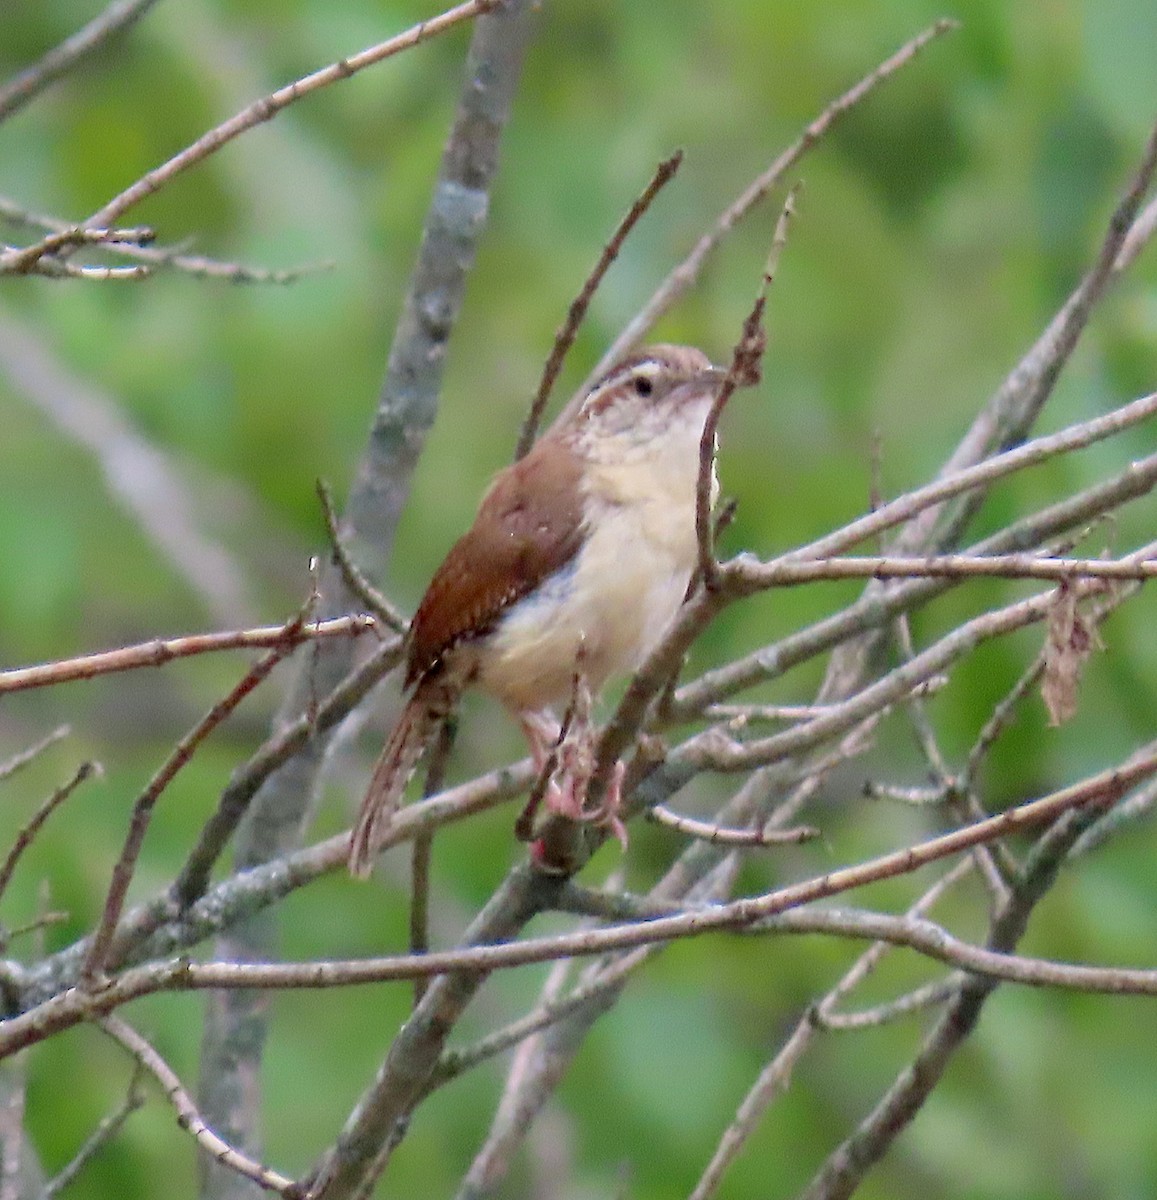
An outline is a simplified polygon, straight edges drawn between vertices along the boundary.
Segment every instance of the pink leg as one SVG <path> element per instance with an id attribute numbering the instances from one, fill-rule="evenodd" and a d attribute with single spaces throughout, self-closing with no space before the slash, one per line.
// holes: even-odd
<path id="1" fill-rule="evenodd" d="M 616 838 L 625 852 L 628 847 L 628 833 L 625 825 L 621 818 L 622 785 L 626 769 L 625 763 L 620 760 L 615 763 L 607 789 L 601 804 L 593 813 L 585 813 L 583 818 L 597 825 L 605 825 Z"/>
<path id="2" fill-rule="evenodd" d="M 587 790 L 594 767 L 592 734 L 588 723 L 576 723 L 560 744 L 561 727 L 549 710 L 519 713 L 519 722 L 529 743 L 532 759 L 538 772 L 542 772 L 553 753 L 557 753 L 557 767 L 542 796 L 547 810 L 573 821 L 607 827 L 625 850 L 628 844 L 628 834 L 620 815 L 625 764 L 620 761 L 615 764 L 602 801 L 594 811 L 585 808 Z M 516 834 L 524 840 L 530 839 L 537 804 L 528 804 L 516 823 Z"/>
<path id="3" fill-rule="evenodd" d="M 537 771 L 542 771 L 552 751 L 556 748 L 561 731 L 561 726 L 548 709 L 518 713 L 519 723 L 528 742 L 533 762 Z"/>
<path id="4" fill-rule="evenodd" d="M 625 851 L 628 844 L 627 830 L 621 819 L 622 785 L 626 768 L 622 760 L 615 763 L 601 803 L 594 810 L 586 808 L 586 796 L 593 768 L 589 747 L 564 747 L 562 757 L 562 782 L 554 788 L 554 793 L 548 788 L 546 800 L 548 809 L 573 821 L 608 827 Z M 569 749 L 574 749 L 572 754 L 565 753 Z"/>
<path id="5" fill-rule="evenodd" d="M 561 733 L 561 727 L 549 710 L 524 711 L 518 714 L 519 723 L 527 739 L 536 774 L 541 775 L 552 755 L 556 751 Z M 514 830 L 516 837 L 523 841 L 532 840 L 534 821 L 540 802 L 545 799 L 548 809 L 553 809 L 561 792 L 553 777 L 547 780 L 544 792 L 537 796 L 533 793 L 516 820 Z"/>

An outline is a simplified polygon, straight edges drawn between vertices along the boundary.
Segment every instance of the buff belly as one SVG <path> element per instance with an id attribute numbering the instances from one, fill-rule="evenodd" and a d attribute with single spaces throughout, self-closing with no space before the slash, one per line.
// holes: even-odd
<path id="1" fill-rule="evenodd" d="M 580 667 L 590 686 L 596 691 L 608 677 L 631 672 L 655 645 L 681 605 L 695 560 L 694 513 L 684 507 L 678 524 L 685 533 L 680 537 L 655 536 L 670 530 L 674 514 L 669 510 L 659 515 L 624 507 L 602 514 L 575 559 L 529 597 L 513 606 L 484 646 L 479 657 L 479 683 L 514 711 L 534 710 L 546 705 L 563 706 L 571 695 L 576 668 Z"/>

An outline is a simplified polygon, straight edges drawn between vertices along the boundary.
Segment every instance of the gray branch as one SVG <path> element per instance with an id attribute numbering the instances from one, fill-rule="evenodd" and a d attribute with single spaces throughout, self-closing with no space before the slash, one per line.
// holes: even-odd
<path id="1" fill-rule="evenodd" d="M 414 469 L 437 410 L 447 348 L 487 216 L 501 136 L 509 117 L 533 23 L 530 3 L 514 0 L 505 7 L 476 21 L 466 67 L 466 78 L 427 217 L 422 242 L 389 357 L 386 377 L 365 454 L 357 470 L 340 533 L 371 578 L 383 575 Z M 231 1143 L 261 1157 L 250 1128 L 257 1105 L 251 1101 L 264 1041 L 263 999 L 233 995 L 208 1008 L 201 1079 L 213 1082 L 213 1094 L 201 1094 L 200 1101 L 207 1123 L 223 1132 Z M 241 869 L 273 860 L 295 848 L 310 818 L 330 737 L 310 737 L 301 752 L 271 777 L 254 798 L 237 838 L 236 861 Z M 353 648 L 326 647 L 307 664 L 283 710 L 282 723 L 289 723 L 308 710 L 312 696 L 330 692 L 351 668 Z M 239 961 L 276 954 L 276 927 L 271 917 L 262 913 L 239 924 L 217 945 L 216 956 Z M 321 616 L 347 612 L 354 602 L 333 566 L 323 575 Z M 215 1166 L 209 1168 L 203 1195 L 220 1198 L 253 1194 L 254 1186 Z"/>

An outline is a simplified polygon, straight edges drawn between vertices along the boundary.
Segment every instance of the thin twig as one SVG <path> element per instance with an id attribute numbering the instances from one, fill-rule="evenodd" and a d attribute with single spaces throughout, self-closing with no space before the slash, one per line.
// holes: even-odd
<path id="1" fill-rule="evenodd" d="M 1134 222 L 1157 169 L 1157 125 L 1153 127 L 1136 170 L 1112 214 L 1091 267 L 1039 337 L 992 395 L 941 469 L 939 477 L 951 476 L 982 460 L 993 451 L 1012 446 L 1024 438 L 1040 412 L 1109 284 L 1119 276 L 1114 266 L 1122 259 Z M 908 554 L 949 546 L 978 509 L 983 495 L 976 493 L 962 501 L 946 520 L 944 506 L 936 505 L 926 509 L 891 548 Z"/>
<path id="2" fill-rule="evenodd" d="M 429 1083 L 430 1092 L 491 1058 L 515 1046 L 575 1012 L 606 988 L 634 970 L 650 947 L 622 957 L 589 977 L 565 995 L 561 995 L 561 984 L 565 979 L 568 960 L 557 960 L 547 982 L 555 987 L 544 986 L 537 1006 L 529 1013 L 467 1047 L 446 1051 L 440 1059 Z M 508 1080 L 508 1094 L 517 1082 L 512 1071 Z"/>
<path id="3" fill-rule="evenodd" d="M 206 1125 L 191 1096 L 173 1070 L 152 1045 L 132 1027 L 116 1016 L 107 1015 L 96 1018 L 98 1026 L 124 1048 L 140 1066 L 158 1081 L 166 1098 L 176 1112 L 178 1125 L 191 1134 L 203 1151 L 223 1166 L 258 1184 L 261 1188 L 276 1192 L 290 1200 L 300 1200 L 304 1195 L 303 1189 L 292 1180 L 251 1159 L 224 1141 Z"/>
<path id="4" fill-rule="evenodd" d="M 853 1012 L 841 1013 L 821 1009 L 818 1005 L 813 1010 L 813 1019 L 820 1028 L 831 1030 L 858 1030 L 878 1027 L 904 1017 L 942 1004 L 952 996 L 959 987 L 959 978 L 951 978 L 926 984 L 891 1001 Z"/>
<path id="5" fill-rule="evenodd" d="M 917 1113 L 942 1078 L 956 1051 L 973 1031 L 986 1002 L 1000 982 L 996 975 L 964 978 L 912 1060 L 901 1071 L 875 1107 L 828 1157 L 803 1194 L 806 1200 L 847 1200 L 857 1189 L 865 1174 L 879 1161 Z M 1067 812 L 1048 827 L 1037 841 L 1011 891 L 1008 901 L 996 912 L 990 924 L 985 951 L 1012 959 L 1014 950 L 1023 936 L 1035 907 L 1054 885 L 1059 869 L 1080 836 L 1096 819 L 1096 809 Z"/>
<path id="6" fill-rule="evenodd" d="M 931 483 L 915 489 L 830 534 L 784 555 L 776 562 L 796 562 L 826 558 L 842 553 L 854 545 L 909 520 L 943 500 L 967 491 L 978 489 L 1018 471 L 1040 464 L 1052 458 L 1091 446 L 1153 416 L 1157 411 L 1157 393 L 1151 393 L 1099 417 L 1070 426 L 1054 434 L 1041 436 L 1016 448 L 988 458 L 977 464 L 943 476 Z M 746 561 L 734 560 L 738 572 Z"/>
<path id="7" fill-rule="evenodd" d="M 20 859 L 54 811 L 86 780 L 101 773 L 100 765 L 89 760 L 80 764 L 72 778 L 47 797 L 30 819 L 18 832 L 14 842 L 0 867 L 0 898 L 4 894 Z"/>
<path id="8" fill-rule="evenodd" d="M 726 666 L 710 671 L 678 690 L 663 716 L 666 724 L 693 719 L 707 706 L 745 689 L 781 676 L 790 668 L 844 644 L 855 645 L 862 635 L 887 626 L 899 612 L 920 607 L 948 589 L 951 581 L 930 579 L 898 583 L 881 594 L 866 594 L 844 609 Z M 1065 530 L 1148 493 L 1157 485 L 1157 454 L 1129 465 L 1118 475 L 1020 520 L 969 548 L 969 554 L 987 556 L 1037 546 Z"/>
<path id="9" fill-rule="evenodd" d="M 145 1103 L 146 1097 L 141 1086 L 144 1070 L 139 1061 L 135 1061 L 127 1093 L 116 1109 L 102 1118 L 96 1128 L 83 1143 L 70 1162 L 46 1183 L 42 1195 L 42 1200 L 51 1200 L 69 1187 L 87 1164 L 101 1149 L 115 1138 L 128 1119 Z"/>
<path id="10" fill-rule="evenodd" d="M 328 484 L 319 478 L 316 487 L 330 539 L 332 557 L 340 571 L 347 588 L 382 625 L 404 635 L 409 624 L 404 617 L 377 588 L 372 585 L 352 559 L 341 535 L 331 493 Z"/>
<path id="11" fill-rule="evenodd" d="M 38 62 L 22 71 L 0 88 L 0 121 L 4 120 L 26 105 L 50 84 L 72 70 L 81 60 L 104 44 L 115 34 L 124 30 L 144 15 L 157 0 L 115 0 L 105 10 L 42 57 Z"/>
<path id="12" fill-rule="evenodd" d="M 1047 618 L 1055 603 L 1052 591 L 985 613 L 959 625 L 935 643 L 870 684 L 852 692 L 847 700 L 829 707 L 827 714 L 766 737 L 738 743 L 717 726 L 693 737 L 671 753 L 673 762 L 694 762 L 697 766 L 732 772 L 776 761 L 816 746 L 847 729 L 872 713 L 904 700 L 915 689 L 937 677 L 984 642 L 1003 636 Z"/>
<path id="13" fill-rule="evenodd" d="M 708 1200 L 716 1193 L 724 1175 L 758 1125 L 767 1108 L 775 1098 L 787 1088 L 796 1065 L 820 1028 L 814 1017 L 817 1012 L 830 1013 L 838 1002 L 872 973 L 885 953 L 892 948 L 886 943 L 876 942 L 866 950 L 821 1001 L 811 1006 L 775 1055 L 763 1070 L 741 1103 L 732 1122 L 724 1132 L 710 1161 L 690 1195 L 689 1200 Z M 971 869 L 972 860 L 964 860 L 936 882 L 907 912 L 908 918 L 918 918 L 926 915 L 947 889 Z"/>
<path id="14" fill-rule="evenodd" d="M 701 713 L 706 720 L 725 722 L 734 729 L 741 729 L 752 723 L 792 723 L 813 718 L 824 714 L 830 710 L 830 706 L 822 704 L 792 704 L 784 705 L 762 704 L 728 704 L 720 703 L 706 706 Z"/>
<path id="15" fill-rule="evenodd" d="M 0 672 L 0 695 L 148 667 L 158 667 L 180 658 L 227 650 L 275 648 L 287 653 L 298 646 L 322 638 L 356 636 L 379 628 L 369 615 L 358 614 L 298 625 L 293 623 L 242 630 L 183 636 L 170 639 L 162 639 L 89 655 Z"/>
<path id="16" fill-rule="evenodd" d="M 293 649 L 295 629 L 306 623 L 315 595 L 285 627 L 286 637 L 251 667 L 225 698 L 216 703 L 195 727 L 177 745 L 134 804 L 129 829 L 120 855 L 116 863 L 100 920 L 91 941 L 82 974 L 82 984 L 97 985 L 106 965 L 127 892 L 156 802 L 175 776 L 187 763 L 200 745 L 268 675 Z"/>
<path id="17" fill-rule="evenodd" d="M 735 846 L 764 847 L 801 844 L 819 837 L 821 831 L 811 826 L 803 826 L 787 829 L 741 829 L 725 827 L 713 822 L 699 820 L 673 813 L 661 804 L 648 808 L 646 815 L 648 820 L 685 835 L 714 844 Z"/>
<path id="18" fill-rule="evenodd" d="M 442 33 L 464 21 L 493 10 L 500 0 L 468 0 L 438 16 L 419 23 L 403 33 L 312 73 L 256 101 L 225 122 L 211 130 L 166 162 L 147 173 L 81 223 L 81 227 L 102 229 L 108 227 L 132 206 L 154 193 L 187 168 L 201 161 L 244 132 L 270 119 L 293 102 Z M 26 272 L 51 248 L 43 241 L 0 256 L 0 272 Z"/>
<path id="19" fill-rule="evenodd" d="M 715 488 L 715 461 L 718 437 L 718 426 L 724 409 L 737 388 L 753 386 L 760 381 L 762 357 L 767 347 L 763 319 L 767 296 L 774 279 L 780 257 L 787 240 L 787 230 L 798 192 L 798 184 L 788 194 L 776 225 L 769 254 L 764 267 L 754 303 L 745 320 L 727 372 L 714 397 L 700 438 L 695 515 L 698 555 L 697 576 L 708 591 L 717 590 L 719 565 L 715 555 L 715 531 L 711 517 Z"/>
<path id="20" fill-rule="evenodd" d="M 570 306 L 565 322 L 557 331 L 552 349 L 543 370 L 539 385 L 521 429 L 515 453 L 515 462 L 525 456 L 532 446 L 552 389 L 595 292 L 634 226 L 651 205 L 659 192 L 673 178 L 682 162 L 683 154 L 681 149 L 659 164 L 649 184 L 634 202 L 603 249 L 598 260 L 586 279 L 578 295 Z"/>
<path id="21" fill-rule="evenodd" d="M 332 270 L 335 265 L 332 260 L 303 264 L 292 268 L 274 269 L 260 268 L 189 253 L 185 244 L 168 246 L 131 244 L 126 242 L 114 242 L 101 245 L 101 250 L 112 256 L 133 259 L 148 268 L 170 268 L 195 277 L 214 279 L 236 284 L 257 284 L 288 285 L 306 276 Z M 6 197 L 0 196 L 0 219 L 12 224 L 57 234 L 76 231 L 78 227 L 56 217 L 28 210 Z M 47 276 L 71 277 L 72 273 L 84 274 L 69 264 L 50 259 L 42 259 L 37 265 L 37 272 Z M 100 235 L 105 231 L 89 231 Z"/>
<path id="22" fill-rule="evenodd" d="M 956 554 L 919 557 L 862 557 L 828 558 L 803 562 L 779 559 L 766 564 L 758 564 L 752 559 L 734 560 L 733 579 L 760 580 L 760 586 L 797 586 L 802 584 L 855 578 L 900 579 L 927 578 L 989 578 L 1055 580 L 1091 579 L 1141 581 L 1157 577 L 1157 561 L 1128 557 L 1118 560 L 1094 559 L 1045 558 L 1033 554 L 978 556 Z"/>
<path id="23" fill-rule="evenodd" d="M 3 782 L 31 763 L 47 749 L 70 734 L 72 728 L 66 724 L 58 727 L 39 741 L 0 764 L 0 782 Z"/>
<path id="24" fill-rule="evenodd" d="M 593 374 L 600 375 L 637 345 L 657 322 L 697 280 L 708 258 L 731 229 L 774 188 L 793 166 L 826 135 L 837 121 L 866 98 L 878 85 L 909 63 L 922 49 L 939 36 L 959 28 L 957 20 L 941 20 L 908 42 L 850 89 L 826 107 L 795 142 L 779 155 L 767 170 L 753 181 L 743 193 L 720 215 L 714 227 L 700 239 L 689 255 L 669 273 L 652 296 L 606 352 Z"/>
<path id="25" fill-rule="evenodd" d="M 47 928 L 62 924 L 72 918 L 69 912 L 60 910 L 42 912 L 38 915 L 8 929 L 6 941 L 10 943 L 17 938 L 33 933 L 38 933 Z"/>
<path id="26" fill-rule="evenodd" d="M 942 806 L 948 799 L 951 792 L 942 784 L 927 786 L 912 785 L 908 786 L 882 783 L 869 779 L 863 786 L 862 793 L 866 799 L 892 801 L 914 807 L 929 807 Z"/>
<path id="27" fill-rule="evenodd" d="M 25 249 L 5 245 L 0 250 L 0 274 L 35 274 L 45 278 L 59 280 L 80 280 L 92 282 L 142 282 L 150 277 L 151 271 L 147 265 L 141 264 L 121 266 L 103 265 L 79 265 L 45 253 L 30 257 L 21 257 Z M 59 240 L 62 245 L 67 246 L 87 240 L 71 230 Z M 44 241 L 56 240 L 56 234 Z"/>
<path id="28" fill-rule="evenodd" d="M 938 782 L 934 791 L 953 817 L 962 822 L 981 819 L 988 815 L 970 789 L 962 786 L 954 773 L 950 770 L 922 698 L 913 697 L 906 709 L 919 746 L 927 762 L 932 778 Z M 1008 897 L 1008 886 L 1001 867 L 1008 867 L 1007 859 L 1002 858 L 1003 843 L 997 843 L 992 847 L 977 847 L 972 853 L 995 904 L 1004 903 Z M 896 628 L 901 652 L 908 662 L 916 657 L 908 614 L 904 612 L 897 617 Z"/>
<path id="29" fill-rule="evenodd" d="M 315 738 L 335 727 L 401 659 L 401 643 L 396 640 L 382 646 L 366 661 L 353 669 L 313 711 L 303 713 L 282 727 L 237 770 L 221 796 L 216 810 L 206 823 L 170 889 L 171 897 L 184 910 L 203 893 L 208 883 L 212 869 L 259 791 L 275 773 Z"/>
<path id="30" fill-rule="evenodd" d="M 168 268 L 208 280 L 222 280 L 228 283 L 270 283 L 280 285 L 297 282 L 302 277 L 334 269 L 333 262 L 308 263 L 286 269 L 272 270 L 189 253 L 186 245 L 164 246 L 142 246 L 115 240 L 101 246 L 102 250 L 116 258 L 130 258 L 151 268 Z M 78 227 L 44 212 L 32 212 L 4 196 L 0 196 L 0 220 L 49 233 L 65 233 Z M 38 274 L 67 276 L 67 264 L 43 258 L 37 266 Z"/>

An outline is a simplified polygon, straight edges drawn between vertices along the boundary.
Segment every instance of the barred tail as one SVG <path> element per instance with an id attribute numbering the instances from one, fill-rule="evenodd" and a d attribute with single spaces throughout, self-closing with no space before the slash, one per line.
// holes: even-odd
<path id="1" fill-rule="evenodd" d="M 363 878 L 369 875 L 383 836 L 397 808 L 403 792 L 434 734 L 455 703 L 459 692 L 439 672 L 421 681 L 406 705 L 376 765 L 352 831 L 348 860 L 349 871 L 354 877 Z"/>

